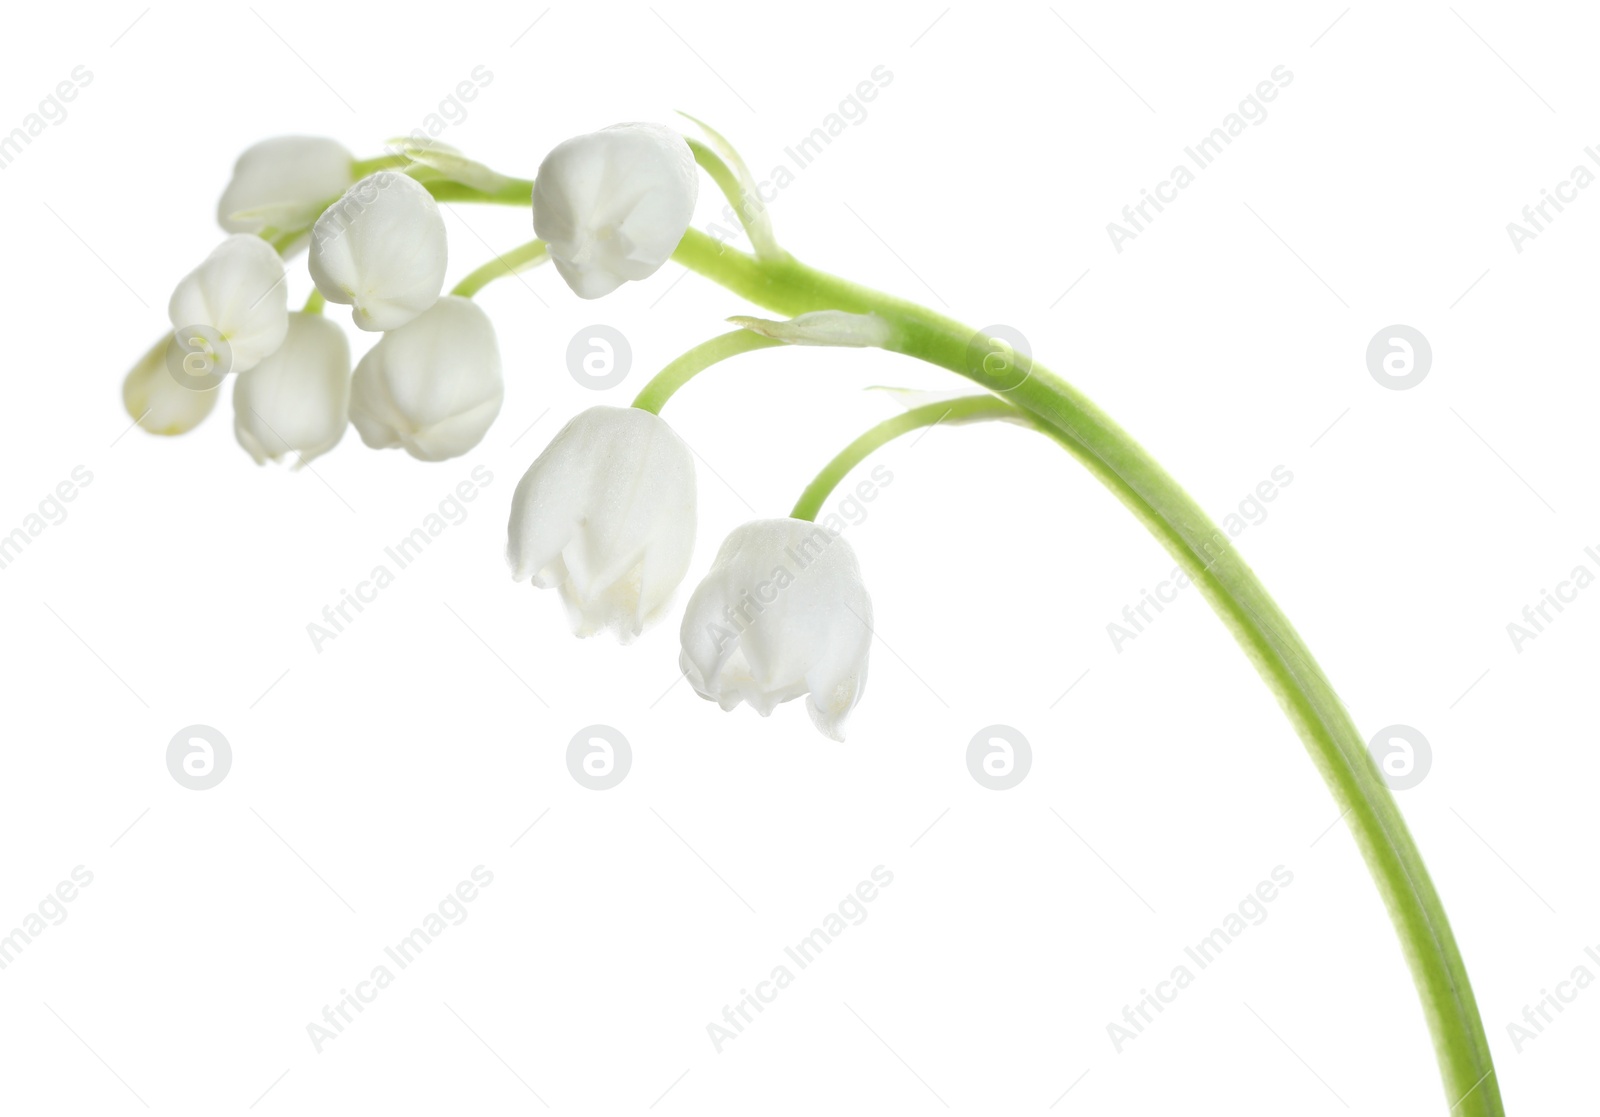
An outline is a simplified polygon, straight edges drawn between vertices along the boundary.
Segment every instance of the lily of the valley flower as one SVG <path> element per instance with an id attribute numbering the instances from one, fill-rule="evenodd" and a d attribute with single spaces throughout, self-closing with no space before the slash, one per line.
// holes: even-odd
<path id="1" fill-rule="evenodd" d="M 507 556 L 515 580 L 531 579 L 536 588 L 559 588 L 575 632 L 582 637 L 610 628 L 623 643 L 633 638 L 664 609 L 689 568 L 696 528 L 696 490 L 692 453 L 664 419 L 637 408 L 593 407 L 579 414 L 560 431 L 519 482 L 512 501 Z"/>
<path id="2" fill-rule="evenodd" d="M 228 237 L 195 269 L 179 282 L 169 302 L 169 316 L 175 331 L 195 329 L 214 350 L 216 375 L 247 371 L 280 346 L 288 330 L 287 293 L 283 261 L 272 247 L 255 235 L 241 233 Z"/>
<path id="3" fill-rule="evenodd" d="M 352 382 L 349 416 L 365 444 L 377 449 L 399 446 L 418 459 L 434 462 L 459 456 L 476 446 L 497 416 L 504 397 L 500 355 L 493 326 L 484 311 L 468 299 L 447 295 L 406 325 L 385 334 L 357 365 Z"/>
<path id="4" fill-rule="evenodd" d="M 729 710 L 744 700 L 765 717 L 779 704 L 806 694 L 810 717 L 822 734 L 842 741 L 845 720 L 865 690 L 873 611 L 853 552 L 846 541 L 814 523 L 795 519 L 756 520 L 736 528 L 725 540 L 706 576 L 691 596 L 682 622 L 680 667 L 698 694 Z"/>
<path id="5" fill-rule="evenodd" d="M 196 390 L 179 382 L 169 370 L 169 352 L 177 347 L 172 333 L 166 333 L 129 372 L 123 383 L 123 402 L 128 413 L 147 433 L 178 436 L 196 427 L 214 408 L 221 390 L 214 385 L 204 390 Z"/>
<path id="6" fill-rule="evenodd" d="M 447 237 L 442 215 L 428 190 L 409 176 L 386 170 L 377 172 L 356 183 L 315 222 L 308 264 L 313 281 L 327 301 L 353 306 L 353 322 L 364 331 L 389 331 L 409 323 L 437 301 L 443 286 L 447 259 Z"/>
<path id="7" fill-rule="evenodd" d="M 270 229 L 285 232 L 309 228 L 326 205 L 340 197 L 353 182 L 353 155 L 339 143 L 325 137 L 283 136 L 264 140 L 247 149 L 237 160 L 232 177 L 218 204 L 218 221 L 228 233 L 261 233 Z"/>
<path id="8" fill-rule="evenodd" d="M 580 298 L 593 299 L 606 295 L 627 281 L 648 278 L 670 257 L 690 225 L 699 185 L 693 154 L 683 137 L 665 126 L 646 123 L 620 124 L 562 142 L 547 155 L 538 171 L 533 194 L 533 220 L 536 234 L 548 243 L 550 256 L 558 272 Z"/>
<path id="9" fill-rule="evenodd" d="M 342 437 L 348 424 L 351 366 L 349 343 L 342 328 L 318 314 L 294 313 L 289 316 L 289 331 L 283 346 L 255 367 L 239 376 L 233 392 L 235 435 L 258 465 L 293 453 L 301 466 L 334 447 Z"/>

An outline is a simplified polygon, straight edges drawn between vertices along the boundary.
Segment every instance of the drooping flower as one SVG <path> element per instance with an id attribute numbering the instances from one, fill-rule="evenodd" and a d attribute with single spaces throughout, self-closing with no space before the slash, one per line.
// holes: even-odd
<path id="1" fill-rule="evenodd" d="M 533 193 L 533 218 L 536 235 L 547 242 L 554 266 L 576 294 L 585 300 L 601 297 L 627 281 L 647 278 L 670 258 L 690 224 L 699 188 L 693 154 L 683 137 L 665 126 L 646 123 L 620 124 L 561 142 L 547 155 L 539 168 Z"/>
<path id="2" fill-rule="evenodd" d="M 170 331 L 160 339 L 129 372 L 124 381 L 122 390 L 124 404 L 129 416 L 148 433 L 171 436 L 186 433 L 200 423 L 213 410 L 221 390 L 215 384 L 201 391 L 179 382 L 169 370 L 169 355 L 177 346 Z"/>
<path id="3" fill-rule="evenodd" d="M 521 479 L 513 496 L 507 553 L 514 580 L 530 579 L 536 588 L 559 588 L 576 635 L 587 636 L 609 628 L 623 643 L 631 640 L 664 610 L 687 571 L 696 533 L 696 492 L 693 457 L 688 447 L 664 420 L 642 409 L 595 406 L 577 415 L 554 438 Z"/>
<path id="4" fill-rule="evenodd" d="M 340 441 L 348 424 L 351 371 L 350 348 L 343 329 L 319 314 L 291 313 L 285 344 L 255 367 L 239 376 L 234 388 L 234 431 L 240 444 L 258 464 L 295 454 L 301 466 L 331 449 Z"/>
<path id="5" fill-rule="evenodd" d="M 317 220 L 312 231 L 309 270 L 318 289 L 328 301 L 353 306 L 353 322 L 364 331 L 386 331 L 403 326 L 435 304 L 443 287 L 447 260 L 447 238 L 442 214 L 426 188 L 407 175 L 384 169 L 358 181 Z"/>
<path id="6" fill-rule="evenodd" d="M 306 136 L 280 136 L 261 141 L 241 154 L 235 165 L 233 175 L 218 204 L 218 222 L 229 233 L 287 232 L 309 228 L 325 207 L 340 197 L 354 181 L 352 153 L 330 138 Z"/>
<path id="7" fill-rule="evenodd" d="M 484 311 L 469 299 L 446 295 L 409 323 L 385 334 L 357 365 L 352 381 L 349 415 L 364 443 L 373 448 L 401 447 L 421 461 L 439 461 L 462 455 L 478 444 L 498 414 L 504 397 L 500 355 L 493 326 Z"/>
<path id="8" fill-rule="evenodd" d="M 272 247 L 255 235 L 240 233 L 226 238 L 212 253 L 177 285 L 169 303 L 169 317 L 176 332 L 193 334 L 179 339 L 186 344 L 202 346 L 213 359 L 214 373 L 218 377 L 252 368 L 281 345 L 288 330 L 287 293 L 283 261 Z"/>
<path id="9" fill-rule="evenodd" d="M 864 692 L 872 633 L 872 608 L 853 550 L 845 540 L 812 522 L 792 518 L 752 521 L 735 529 L 724 542 L 705 578 L 690 597 L 682 624 L 680 667 L 698 694 L 729 710 L 744 700 L 765 717 L 779 704 L 807 694 L 807 710 L 820 732 L 842 741 L 845 720 Z"/>

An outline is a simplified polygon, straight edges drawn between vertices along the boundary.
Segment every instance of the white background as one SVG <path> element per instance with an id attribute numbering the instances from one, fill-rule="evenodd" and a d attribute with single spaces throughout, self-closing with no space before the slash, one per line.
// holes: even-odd
<path id="1" fill-rule="evenodd" d="M 1 1103 L 9 1113 L 131 1113 L 550 1112 L 1153 1113 L 1179 1106 L 1242 1114 L 1444 1112 L 1431 1045 L 1397 941 L 1353 843 L 1303 749 L 1232 640 L 1192 589 L 1119 654 L 1105 628 L 1173 565 L 1123 509 L 1053 444 L 1010 427 L 940 429 L 877 456 L 895 478 L 851 532 L 877 611 L 871 682 L 842 746 L 816 735 L 799 706 L 722 714 L 676 679 L 676 617 L 628 647 L 571 638 L 556 598 L 510 582 L 502 555 L 511 488 L 562 421 L 593 403 L 626 404 L 650 373 L 748 307 L 675 265 L 596 304 L 578 301 L 547 268 L 486 290 L 508 372 L 504 413 L 478 449 L 443 465 L 367 450 L 353 432 L 311 472 L 255 467 L 233 440 L 228 401 L 194 434 L 170 441 L 127 430 L 119 379 L 162 330 L 169 290 L 219 239 L 213 208 L 239 150 L 274 133 L 331 134 L 364 156 L 416 126 L 479 64 L 494 80 L 442 139 L 509 173 L 528 175 L 559 139 L 624 119 L 670 120 L 680 107 L 718 125 L 762 176 L 881 64 L 894 81 L 771 207 L 779 238 L 803 259 L 981 325 L 1006 324 L 1129 428 L 1219 518 L 1282 464 L 1295 478 L 1238 543 L 1316 653 L 1364 732 L 1407 723 L 1432 743 L 1432 770 L 1399 800 L 1443 896 L 1472 976 L 1509 1110 L 1565 1113 L 1591 1094 L 1600 992 L 1586 991 L 1518 1054 L 1505 1029 L 1596 945 L 1593 678 L 1600 591 L 1585 593 L 1519 654 L 1505 627 L 1600 543 L 1593 503 L 1594 317 L 1600 190 L 1590 189 L 1517 254 L 1505 229 L 1600 141 L 1591 13 L 1573 7 L 1001 5 L 452 5 L 399 8 L 267 1 L 258 5 L 32 5 L 6 13 L 0 132 L 82 64 L 94 80 L 0 177 L 8 376 L 0 529 L 13 529 L 79 464 L 94 480 L 0 577 L 7 761 L 0 793 L 0 929 L 17 925 L 79 864 L 94 880 L 0 977 Z M 820 463 L 896 405 L 866 385 L 953 386 L 952 378 L 882 353 L 779 350 L 744 356 L 694 382 L 665 411 L 701 459 L 697 580 L 724 533 L 747 518 L 783 514 Z M 705 1029 L 879 864 L 895 875 L 868 913 L 719 1055 Z M 338 639 L 315 652 L 305 628 L 480 464 L 494 474 L 479 500 Z M 1245 134 L 1119 255 L 1105 228 L 1280 64 L 1294 80 Z M 1294 879 L 1248 932 L 1119 1055 L 1105 1029 L 1280 864 Z M 455 925 L 319 1055 L 306 1029 L 480 863 L 495 876 Z M 575 383 L 563 359 L 574 332 L 598 321 L 628 334 L 636 367 L 602 395 Z M 458 208 L 450 224 L 453 278 L 531 235 L 526 212 Z M 635 766 L 614 791 L 586 791 L 565 770 L 568 738 L 595 722 L 627 735 Z M 1027 735 L 1034 767 L 1014 791 L 986 791 L 966 771 L 968 739 L 995 722 Z M 1401 322 L 1430 338 L 1433 371 L 1408 392 L 1375 384 L 1363 357 L 1374 333 Z M 234 768 L 212 791 L 185 790 L 166 771 L 168 739 L 195 722 L 227 735 Z M 699 226 L 721 207 L 703 187 Z"/>

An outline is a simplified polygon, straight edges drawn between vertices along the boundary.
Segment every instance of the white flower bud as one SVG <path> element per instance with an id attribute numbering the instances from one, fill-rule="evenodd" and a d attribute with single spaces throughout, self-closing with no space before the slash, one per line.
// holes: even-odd
<path id="1" fill-rule="evenodd" d="M 696 524 L 696 490 L 693 457 L 684 441 L 659 416 L 639 409 L 596 406 L 577 415 L 554 438 L 520 480 L 512 500 L 507 557 L 515 580 L 531 579 L 536 588 L 558 587 L 577 635 L 587 636 L 608 628 L 624 643 L 632 639 L 665 608 L 687 571 L 693 549 Z"/>
<path id="2" fill-rule="evenodd" d="M 315 222 L 308 264 L 313 281 L 327 301 L 353 306 L 353 321 L 362 330 L 387 331 L 403 326 L 435 304 L 443 287 L 447 260 L 447 236 L 440 209 L 425 187 L 407 175 L 384 169 L 357 182 Z"/>
<path id="3" fill-rule="evenodd" d="M 169 317 L 175 330 L 203 338 L 214 357 L 214 374 L 219 375 L 249 370 L 280 346 L 288 330 L 287 293 L 283 261 L 272 247 L 255 235 L 240 233 L 226 238 L 197 268 L 180 281 L 169 302 Z"/>
<path id="4" fill-rule="evenodd" d="M 238 376 L 233 395 L 235 435 L 242 446 L 258 464 L 290 454 L 298 455 L 297 468 L 326 452 L 339 442 L 348 424 L 351 368 L 350 346 L 341 327 L 318 314 L 291 313 L 285 344 L 254 368 Z"/>
<path id="5" fill-rule="evenodd" d="M 174 338 L 169 332 L 130 370 L 123 384 L 123 400 L 130 417 L 146 432 L 161 435 L 177 435 L 185 433 L 197 426 L 214 408 L 220 393 L 218 386 L 198 391 L 179 383 L 168 368 L 169 351 L 175 348 Z"/>
<path id="6" fill-rule="evenodd" d="M 415 458 L 437 462 L 464 454 L 478 444 L 498 414 L 503 398 L 500 355 L 493 327 L 485 312 L 469 299 L 447 295 L 406 325 L 385 334 L 357 365 L 352 382 L 349 417 L 365 444 L 374 448 L 402 447 Z"/>
<path id="7" fill-rule="evenodd" d="M 232 177 L 218 204 L 218 223 L 229 233 L 262 233 L 269 230 L 284 232 L 309 228 L 325 207 L 340 197 L 353 182 L 353 155 L 333 139 L 306 136 L 285 136 L 266 139 L 247 149 L 237 160 Z"/>
<path id="8" fill-rule="evenodd" d="M 793 519 L 752 521 L 735 529 L 724 542 L 706 576 L 690 597 L 682 625 L 680 666 L 697 693 L 729 710 L 743 700 L 766 717 L 779 704 L 808 693 L 807 709 L 818 730 L 833 739 L 842 740 L 845 719 L 864 692 L 871 640 L 872 607 L 849 543 L 812 522 Z"/>
<path id="9" fill-rule="evenodd" d="M 690 225 L 698 191 L 696 167 L 690 147 L 680 135 L 661 124 L 621 124 L 564 141 L 547 155 L 538 171 L 533 194 L 533 219 L 536 234 L 546 242 L 557 271 L 580 298 L 591 299 L 606 295 L 626 281 L 646 279 L 670 258 Z"/>

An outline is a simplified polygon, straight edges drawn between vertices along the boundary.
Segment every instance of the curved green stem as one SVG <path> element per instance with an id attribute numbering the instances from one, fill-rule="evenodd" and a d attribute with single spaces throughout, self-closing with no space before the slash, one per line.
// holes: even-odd
<path id="1" fill-rule="evenodd" d="M 895 438 L 917 429 L 935 426 L 946 421 L 957 423 L 983 419 L 1028 420 L 1026 414 L 997 396 L 984 394 L 921 405 L 876 425 L 853 441 L 829 461 L 803 492 L 790 514 L 791 518 L 811 521 L 815 519 L 825 500 L 845 477 L 868 456 Z"/>
<path id="2" fill-rule="evenodd" d="M 646 384 L 630 406 L 657 414 L 672 395 L 693 377 L 718 362 L 741 353 L 785 344 L 779 341 L 741 328 L 715 337 L 692 348 L 671 362 Z"/>
<path id="3" fill-rule="evenodd" d="M 696 162 L 712 179 L 724 196 L 750 239 L 758 257 L 771 257 L 785 254 L 774 238 L 761 198 L 752 195 L 747 183 L 741 180 L 740 171 L 734 169 L 711 147 L 692 137 L 685 137 Z M 700 122 L 704 129 L 709 127 Z"/>
<path id="4" fill-rule="evenodd" d="M 691 137 L 685 138 L 698 165 L 708 174 L 727 200 L 743 226 L 749 232 L 750 222 L 744 211 L 748 203 L 736 173 L 708 145 Z"/>
<path id="5" fill-rule="evenodd" d="M 992 360 L 1001 349 L 977 332 L 922 307 L 820 272 L 790 257 L 758 261 L 691 228 L 674 254 L 677 260 L 762 307 L 791 316 L 824 309 L 877 314 L 889 322 L 894 333 L 885 347 L 961 374 L 1023 408 L 1135 514 L 1203 592 L 1281 704 L 1346 818 L 1392 919 L 1414 978 L 1433 1039 L 1451 1114 L 1500 1117 L 1504 1111 L 1491 1055 L 1466 969 L 1441 902 L 1403 818 L 1349 714 L 1297 633 L 1225 534 L 1139 444 L 1077 390 L 1036 362 L 1020 369 L 1012 359 Z"/>
<path id="6" fill-rule="evenodd" d="M 534 267 L 548 259 L 547 247 L 544 241 L 536 239 L 508 251 L 476 269 L 461 279 L 449 294 L 470 299 L 486 285 L 496 279 Z"/>
<path id="7" fill-rule="evenodd" d="M 308 314 L 319 314 L 323 312 L 325 305 L 325 299 L 319 289 L 313 286 L 303 307 L 301 313 Z"/>

